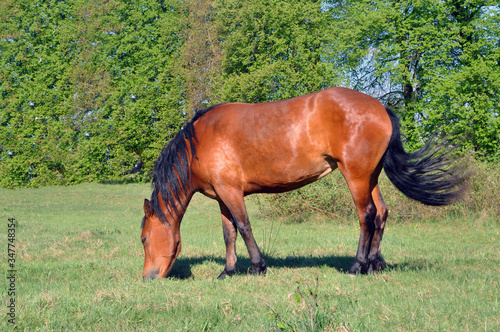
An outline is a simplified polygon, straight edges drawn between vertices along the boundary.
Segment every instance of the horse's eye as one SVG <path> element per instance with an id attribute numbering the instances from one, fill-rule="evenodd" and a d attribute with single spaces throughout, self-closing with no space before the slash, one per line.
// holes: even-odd
<path id="1" fill-rule="evenodd" d="M 146 240 L 146 237 L 142 238 L 141 239 L 142 244 L 144 244 Z"/>

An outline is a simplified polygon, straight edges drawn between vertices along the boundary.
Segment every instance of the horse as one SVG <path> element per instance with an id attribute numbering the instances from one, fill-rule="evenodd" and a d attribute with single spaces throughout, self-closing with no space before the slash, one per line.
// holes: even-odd
<path id="1" fill-rule="evenodd" d="M 199 111 L 195 115 L 164 148 L 157 160 L 152 175 L 153 190 L 151 200 L 145 199 L 141 238 L 145 253 L 143 280 L 166 277 L 181 250 L 180 223 L 194 192 L 199 192 L 217 201 L 221 212 L 223 233 L 226 249 L 226 263 L 219 280 L 238 273 L 235 243 L 238 231 L 245 242 L 251 261 L 253 274 L 265 274 L 267 270 L 264 258 L 254 238 L 243 198 L 254 193 L 281 193 L 302 187 L 323 177 L 338 168 L 347 182 L 356 208 L 360 227 L 359 242 L 353 264 L 348 272 L 353 275 L 370 273 L 383 270 L 386 264 L 381 255 L 381 243 L 388 214 L 388 208 L 383 199 L 378 182 L 382 168 L 395 187 L 407 196 L 428 205 L 447 205 L 457 199 L 463 190 L 465 177 L 460 167 L 455 166 L 456 158 L 442 151 L 443 145 L 431 139 L 418 152 L 408 153 L 403 149 L 398 116 L 373 97 L 347 88 L 333 87 L 317 92 L 285 100 L 253 104 L 247 103 L 232 103 L 218 104 Z"/>

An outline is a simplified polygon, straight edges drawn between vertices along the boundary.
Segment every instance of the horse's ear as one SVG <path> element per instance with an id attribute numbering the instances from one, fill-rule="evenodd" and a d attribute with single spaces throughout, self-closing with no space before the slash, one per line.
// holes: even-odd
<path id="1" fill-rule="evenodd" d="M 148 218 L 152 216 L 154 212 L 153 206 L 152 206 L 151 202 L 147 199 L 145 199 L 144 202 L 144 210 L 146 218 Z"/>

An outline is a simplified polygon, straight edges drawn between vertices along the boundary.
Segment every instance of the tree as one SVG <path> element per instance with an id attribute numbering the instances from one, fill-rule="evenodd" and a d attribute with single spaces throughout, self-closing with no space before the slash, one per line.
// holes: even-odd
<path id="1" fill-rule="evenodd" d="M 183 16 L 176 2 L 147 0 L 132 2 L 70 1 L 2 2 L 1 15 L 0 92 L 2 96 L 0 107 L 0 185 L 8 187 L 79 183 L 83 181 L 99 181 L 123 179 L 137 163 L 144 161 L 145 170 L 151 169 L 159 151 L 184 123 L 185 117 L 182 100 L 182 80 L 172 69 L 183 41 L 179 32 Z"/>
<path id="2" fill-rule="evenodd" d="M 349 1 L 207 0 L 196 1 L 140 0 L 135 2 L 86 0 L 39 0 L 27 2 L 8 0 L 0 2 L 0 185 L 6 187 L 31 186 L 131 179 L 129 174 L 136 164 L 143 164 L 143 172 L 131 180 L 145 180 L 163 146 L 188 120 L 193 109 L 220 102 L 261 102 L 289 98 L 335 85 L 346 85 L 377 97 L 400 114 L 410 150 L 420 146 L 435 132 L 448 136 L 467 151 L 473 151 L 479 159 L 500 161 L 500 124 L 498 107 L 500 101 L 500 8 L 491 0 L 421 0 Z"/>
<path id="3" fill-rule="evenodd" d="M 213 103 L 212 100 L 216 95 L 214 90 L 215 86 L 215 78 L 221 74 L 222 47 L 220 38 L 221 30 L 221 26 L 220 22 L 217 18 L 217 12 L 213 5 L 213 0 L 189 0 L 184 2 L 183 8 L 187 14 L 185 26 L 182 31 L 185 41 L 180 53 L 180 62 L 182 65 L 178 69 L 184 79 L 185 85 L 185 97 L 186 109 L 194 112 L 194 110 L 204 108 L 208 105 Z"/>
<path id="4" fill-rule="evenodd" d="M 322 10 L 320 1 L 288 1 L 264 0 L 254 1 L 216 0 L 214 4 L 221 27 L 220 36 L 223 56 L 221 72 L 216 83 L 216 101 L 259 102 L 288 98 L 319 90 L 334 84 L 336 80 L 334 65 L 329 60 L 331 37 L 327 32 L 333 22 L 331 16 Z"/>
<path id="5" fill-rule="evenodd" d="M 401 115 L 408 143 L 413 148 L 422 144 L 432 132 L 436 131 L 459 138 L 466 149 L 472 147 L 480 158 L 491 156 L 498 158 L 499 149 L 492 147 L 498 139 L 498 108 L 498 93 L 500 89 L 498 57 L 500 9 L 490 1 L 473 0 L 467 1 L 385 1 L 376 3 L 362 0 L 354 2 L 333 1 L 328 3 L 339 23 L 333 27 L 332 32 L 339 37 L 335 42 L 336 60 L 348 68 L 346 84 L 374 95 L 396 110 Z"/>
<path id="6" fill-rule="evenodd" d="M 499 115 L 500 93 L 500 9 L 485 1 L 470 1 L 464 4 L 460 1 L 451 0 L 447 2 L 448 8 L 448 29 L 455 42 L 451 54 L 453 60 L 456 65 L 446 73 L 440 73 L 430 80 L 428 87 L 437 92 L 428 100 L 426 116 L 426 131 L 441 130 L 445 135 L 453 136 L 457 142 L 462 144 L 466 150 L 473 151 L 477 158 L 491 161 L 500 159 L 500 119 Z"/>

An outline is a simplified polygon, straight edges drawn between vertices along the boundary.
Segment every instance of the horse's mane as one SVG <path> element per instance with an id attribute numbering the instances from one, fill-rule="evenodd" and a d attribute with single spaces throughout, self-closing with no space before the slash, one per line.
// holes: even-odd
<path id="1" fill-rule="evenodd" d="M 178 214 L 175 204 L 175 202 L 180 200 L 179 194 L 187 191 L 191 178 L 187 142 L 189 142 L 191 155 L 192 158 L 196 158 L 195 142 L 198 142 L 194 128 L 194 122 L 208 112 L 222 104 L 216 104 L 205 109 L 197 110 L 193 118 L 178 132 L 174 138 L 167 143 L 155 163 L 155 167 L 152 176 L 152 182 L 153 190 L 151 198 L 151 202 L 154 210 L 161 222 L 170 224 L 160 207 L 160 203 L 158 195 L 160 192 L 165 205 L 171 215 Z"/>

